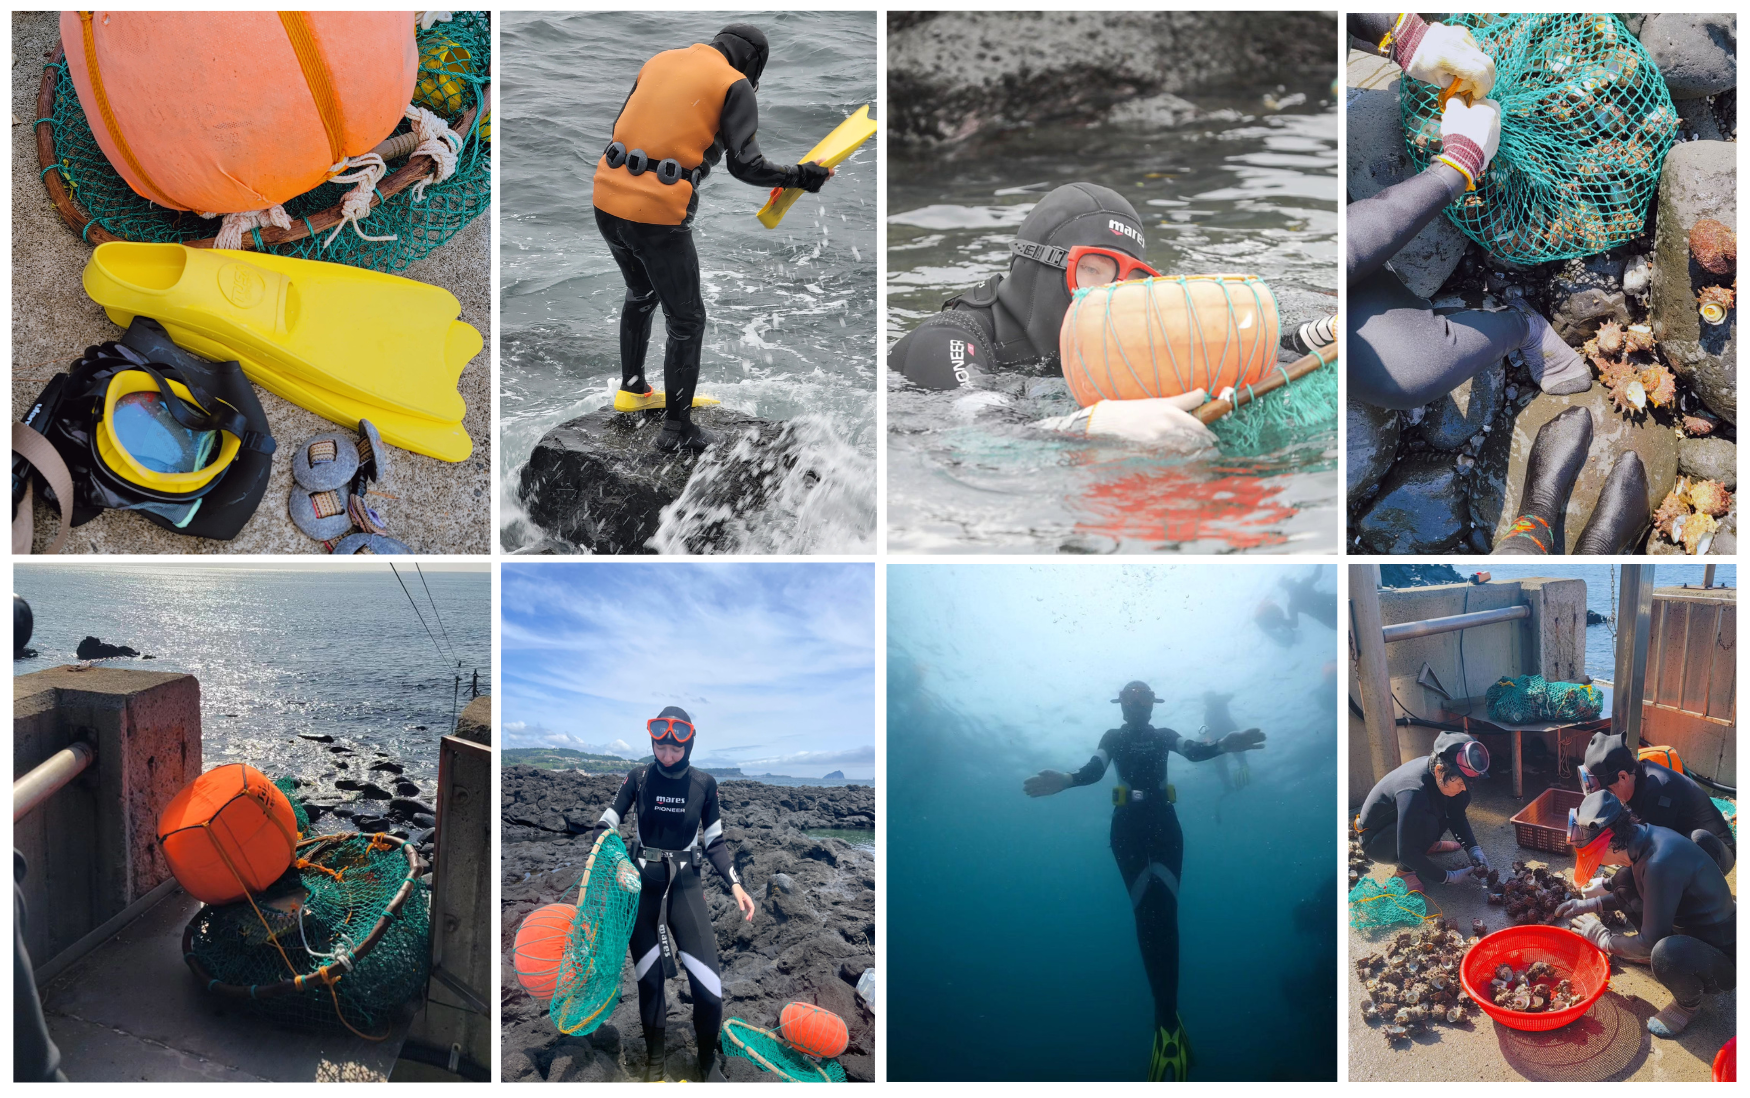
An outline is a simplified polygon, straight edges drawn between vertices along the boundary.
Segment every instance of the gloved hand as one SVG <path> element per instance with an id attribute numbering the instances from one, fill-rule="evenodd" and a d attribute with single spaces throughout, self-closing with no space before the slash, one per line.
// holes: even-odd
<path id="1" fill-rule="evenodd" d="M 1611 952 L 1611 933 L 1597 914 L 1586 914 L 1572 921 L 1572 928 L 1607 954 Z"/>
<path id="2" fill-rule="evenodd" d="M 1448 102 L 1443 112 L 1441 126 L 1442 153 L 1436 158 L 1447 163 L 1464 173 L 1473 189 L 1498 149 L 1500 137 L 1500 105 L 1492 100 L 1480 99 L 1472 106 L 1455 97 Z"/>
<path id="3" fill-rule="evenodd" d="M 1603 897 L 1595 897 L 1577 900 L 1568 900 L 1559 905 L 1554 912 L 1554 916 L 1559 919 L 1570 919 L 1585 915 L 1599 915 L 1603 909 Z"/>
<path id="4" fill-rule="evenodd" d="M 1216 447 L 1216 436 L 1189 411 L 1207 401 L 1205 390 L 1197 389 L 1176 397 L 1127 400 L 1103 400 L 1070 415 L 1042 420 L 1036 425 L 1042 428 L 1095 437 L 1113 437 L 1144 443 L 1177 453 L 1192 453 Z"/>
<path id="5" fill-rule="evenodd" d="M 1225 753 L 1237 753 L 1245 751 L 1262 749 L 1265 745 L 1266 736 L 1258 727 L 1234 732 L 1224 735 L 1219 743 Z"/>
<path id="6" fill-rule="evenodd" d="M 1426 26 L 1404 67 L 1406 74 L 1445 89 L 1457 81 L 1460 93 L 1468 93 L 1478 99 L 1487 96 L 1492 89 L 1496 74 L 1494 61 L 1480 49 L 1470 29 L 1435 23 Z M 1410 29 L 1400 28 L 1400 41 Z"/>
<path id="7" fill-rule="evenodd" d="M 1451 885 L 1458 884 L 1475 878 L 1476 870 L 1472 865 L 1466 867 L 1445 872 L 1444 883 Z"/>
<path id="8" fill-rule="evenodd" d="M 1601 875 L 1594 878 L 1580 890 L 1584 897 L 1600 897 L 1609 893 L 1609 883 L 1606 877 Z"/>
<path id="9" fill-rule="evenodd" d="M 798 181 L 796 185 L 808 193 L 818 193 L 826 181 L 834 174 L 833 170 L 815 162 L 805 162 L 797 165 Z"/>
<path id="10" fill-rule="evenodd" d="M 1068 776 L 1061 772 L 1046 770 L 1024 779 L 1023 790 L 1029 797 L 1041 797 L 1055 794 L 1068 787 Z"/>
<path id="11" fill-rule="evenodd" d="M 1491 867 L 1482 848 L 1478 845 L 1468 848 L 1467 853 L 1474 867 L 1479 870 L 1481 875 L 1486 875 Z"/>

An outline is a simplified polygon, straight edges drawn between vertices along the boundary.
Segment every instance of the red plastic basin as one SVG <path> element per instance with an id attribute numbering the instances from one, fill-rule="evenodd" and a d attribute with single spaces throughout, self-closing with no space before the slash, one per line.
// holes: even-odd
<path id="1" fill-rule="evenodd" d="M 1545 1031 L 1562 1027 L 1585 1014 L 1608 987 L 1609 965 L 1605 954 L 1585 938 L 1568 929 L 1539 925 L 1512 926 L 1485 937 L 1467 952 L 1460 969 L 1461 983 L 1480 1009 L 1492 1018 L 1506 1026 L 1523 1031 Z M 1533 1013 L 1516 1011 L 1495 1005 L 1488 988 L 1497 967 L 1504 962 L 1518 971 L 1539 960 L 1547 962 L 1583 996 L 1579 1002 L 1564 1010 Z"/>

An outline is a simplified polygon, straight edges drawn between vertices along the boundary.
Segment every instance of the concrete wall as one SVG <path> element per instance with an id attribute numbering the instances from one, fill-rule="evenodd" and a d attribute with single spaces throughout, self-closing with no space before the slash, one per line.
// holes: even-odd
<path id="1" fill-rule="evenodd" d="M 1686 765 L 1715 780 L 1735 787 L 1736 590 L 1728 589 L 1661 588 L 1654 591 L 1650 629 L 1647 679 L 1643 705 L 1642 743 L 1675 747 Z"/>
<path id="2" fill-rule="evenodd" d="M 171 877 L 156 842 L 156 822 L 173 794 L 201 772 L 200 683 L 190 675 L 101 668 L 85 670 L 64 666 L 14 678 L 14 773 L 17 778 L 77 739 L 93 745 L 97 758 L 84 774 L 14 826 L 14 843 L 30 869 L 22 886 L 28 911 L 26 941 L 35 962 L 44 963 Z"/>

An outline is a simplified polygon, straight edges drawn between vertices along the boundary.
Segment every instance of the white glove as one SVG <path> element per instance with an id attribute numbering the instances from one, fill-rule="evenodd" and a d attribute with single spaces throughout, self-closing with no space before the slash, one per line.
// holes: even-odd
<path id="1" fill-rule="evenodd" d="M 1470 30 L 1440 23 L 1429 24 L 1405 70 L 1408 75 L 1445 89 L 1458 80 L 1460 93 L 1470 93 L 1473 98 L 1486 97 L 1492 90 L 1496 74 L 1494 61 L 1479 48 Z"/>
<path id="2" fill-rule="evenodd" d="M 1208 401 L 1206 391 L 1197 389 L 1175 397 L 1126 400 L 1102 400 L 1071 415 L 1043 420 L 1036 425 L 1042 428 L 1093 437 L 1113 437 L 1144 443 L 1180 453 L 1191 453 L 1216 447 L 1216 435 L 1188 412 Z"/>
<path id="3" fill-rule="evenodd" d="M 1572 921 L 1572 928 L 1608 955 L 1611 951 L 1610 945 L 1612 936 L 1597 914 L 1586 914 Z"/>
<path id="4" fill-rule="evenodd" d="M 1484 876 L 1491 868 L 1484 852 L 1480 845 L 1468 848 L 1467 853 L 1473 864 Z"/>
<path id="5" fill-rule="evenodd" d="M 1608 881 L 1603 875 L 1594 878 L 1585 886 L 1581 890 L 1582 895 L 1589 898 L 1594 897 L 1602 897 L 1610 891 Z"/>
<path id="6" fill-rule="evenodd" d="M 1444 882 L 1449 885 L 1457 884 L 1474 877 L 1476 871 L 1474 867 L 1467 867 L 1446 872 Z"/>
<path id="7" fill-rule="evenodd" d="M 1465 173 L 1473 189 L 1498 149 L 1500 138 L 1500 105 L 1493 100 L 1481 99 L 1473 105 L 1467 105 L 1461 99 L 1455 98 L 1448 102 L 1443 112 L 1441 124 L 1442 152 L 1438 158 Z"/>
<path id="8" fill-rule="evenodd" d="M 1603 911 L 1603 897 L 1594 897 L 1585 899 L 1565 901 L 1557 907 L 1554 913 L 1554 917 L 1571 919 L 1586 915 L 1597 915 Z"/>

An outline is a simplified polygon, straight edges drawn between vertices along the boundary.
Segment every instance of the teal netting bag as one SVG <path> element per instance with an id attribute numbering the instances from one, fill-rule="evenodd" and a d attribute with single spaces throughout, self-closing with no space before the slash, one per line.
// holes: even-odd
<path id="1" fill-rule="evenodd" d="M 297 832 L 300 837 L 308 835 L 312 826 L 307 812 L 296 791 L 298 786 L 297 779 L 289 776 L 276 780 L 273 784 L 286 796 L 294 811 Z"/>
<path id="2" fill-rule="evenodd" d="M 617 831 L 607 830 L 597 839 L 579 881 L 575 915 L 561 960 L 548 1017 L 562 1034 L 590 1034 L 611 1016 L 620 999 L 620 973 L 626 961 L 642 885 L 641 869 L 629 859 L 624 843 Z"/>
<path id="3" fill-rule="evenodd" d="M 1348 894 L 1351 927 L 1357 929 L 1371 929 L 1400 924 L 1419 925 L 1427 916 L 1427 903 L 1423 896 L 1408 889 L 1403 879 L 1393 876 L 1383 886 L 1370 877 L 1363 877 Z"/>
<path id="4" fill-rule="evenodd" d="M 1710 798 L 1715 807 L 1719 810 L 1727 822 L 1734 836 L 1736 835 L 1736 817 L 1735 802 L 1716 797 Z"/>
<path id="5" fill-rule="evenodd" d="M 1524 724 L 1535 721 L 1575 721 L 1596 719 L 1602 713 L 1602 693 L 1591 684 L 1552 683 L 1535 674 L 1513 678 L 1502 678 L 1487 689 L 1486 698 L 1490 719 L 1512 724 Z"/>
<path id="6" fill-rule="evenodd" d="M 416 35 L 422 66 L 412 101 L 455 124 L 471 109 L 475 111 L 458 156 L 454 175 L 423 188 L 411 186 L 385 197 L 379 184 L 377 203 L 356 232 L 351 226 L 315 228 L 309 219 L 338 205 L 352 185 L 328 182 L 283 204 L 298 238 L 268 245 L 259 228 L 245 235 L 244 248 L 299 258 L 337 262 L 387 272 L 402 270 L 453 237 L 491 205 L 490 115 L 487 88 L 491 81 L 491 23 L 487 12 L 457 12 Z M 69 197 L 83 238 L 91 244 L 111 237 L 133 242 L 190 243 L 213 238 L 221 222 L 157 205 L 135 193 L 109 163 L 89 128 L 64 58 L 46 67 L 54 85 L 52 111 L 36 123 L 52 131 L 53 158 L 40 169 L 44 177 L 54 172 Z M 391 172 L 407 163 L 407 152 L 388 162 Z M 393 136 L 409 133 L 411 123 L 403 118 Z M 365 236 L 394 239 L 365 240 Z"/>
<path id="7" fill-rule="evenodd" d="M 1594 254 L 1619 245 L 1641 234 L 1663 161 L 1678 133 L 1677 114 L 1657 64 L 1623 23 L 1611 14 L 1454 14 L 1443 20 L 1451 25 L 1470 28 L 1479 45 L 1496 63 L 1496 82 L 1490 94 L 1502 107 L 1500 146 L 1475 191 L 1462 195 L 1445 209 L 1453 224 L 1493 255 L 1525 265 Z M 1401 110 L 1409 157 L 1419 172 L 1440 152 L 1440 88 L 1406 77 L 1401 84 Z"/>
<path id="8" fill-rule="evenodd" d="M 776 1034 L 735 1017 L 725 1019 L 721 1033 L 720 1044 L 725 1054 L 745 1058 L 766 1071 L 792 1082 L 846 1082 L 846 1077 L 842 1067 L 835 1059 L 816 1060 L 789 1046 Z"/>
<path id="9" fill-rule="evenodd" d="M 1230 456 L 1260 456 L 1300 444 L 1335 429 L 1338 399 L 1338 368 L 1334 361 L 1294 381 L 1289 382 L 1238 407 L 1233 412 L 1210 423 L 1209 428 L 1216 436 L 1221 453 Z"/>

